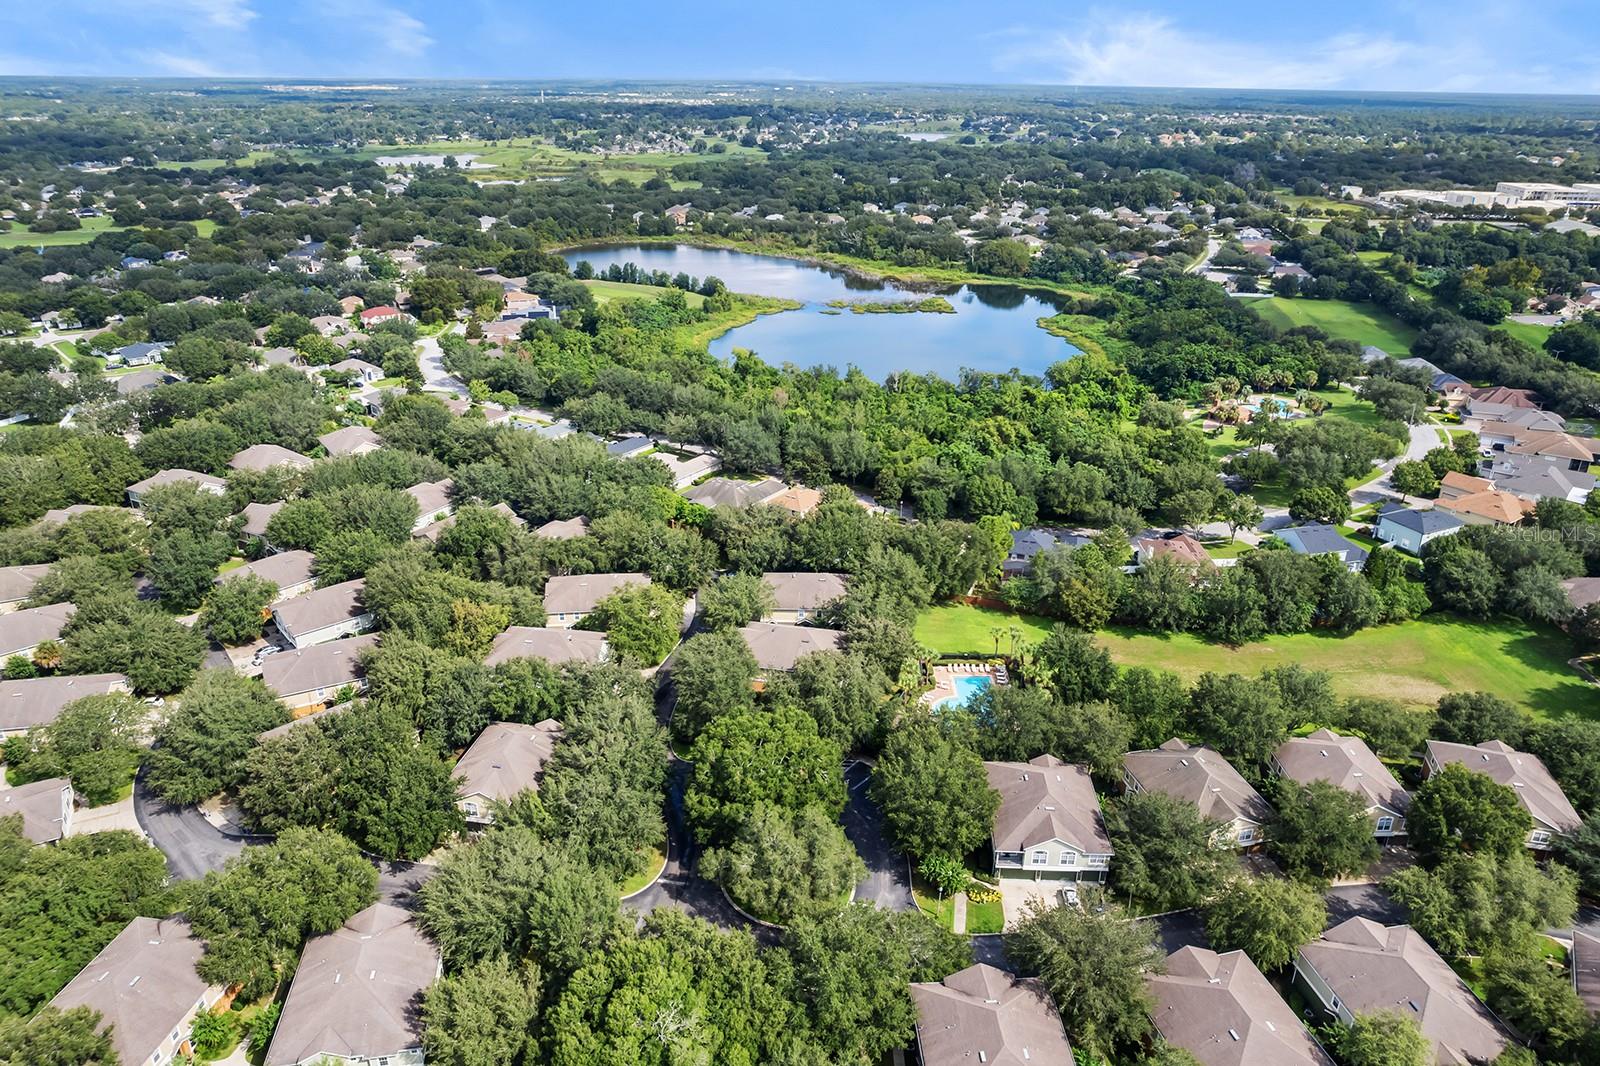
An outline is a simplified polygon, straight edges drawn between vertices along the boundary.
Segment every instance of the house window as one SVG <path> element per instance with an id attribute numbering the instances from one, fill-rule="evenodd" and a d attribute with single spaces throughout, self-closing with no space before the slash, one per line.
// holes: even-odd
<path id="1" fill-rule="evenodd" d="M 468 816 L 475 817 L 477 816 L 479 812 L 478 805 L 474 802 L 467 801 L 464 805 L 465 812 Z"/>
<path id="2" fill-rule="evenodd" d="M 1548 844 L 1551 839 L 1551 834 L 1543 830 L 1535 830 L 1531 833 L 1530 842 L 1537 845 L 1542 844 Z"/>
<path id="3" fill-rule="evenodd" d="M 1251 827 L 1247 827 L 1240 830 L 1237 837 L 1238 841 L 1242 843 L 1251 843 L 1255 838 L 1255 830 Z"/>
<path id="4" fill-rule="evenodd" d="M 1331 1006 L 1336 1011 L 1342 1009 L 1342 1004 L 1338 995 L 1334 994 L 1331 998 Z"/>
<path id="5" fill-rule="evenodd" d="M 1035 865 L 1045 865 L 1048 861 L 1048 852 L 1040 850 L 1032 853 L 1032 863 Z"/>
<path id="6" fill-rule="evenodd" d="M 1393 831 L 1393 818 L 1389 816 L 1382 816 L 1377 819 L 1376 826 L 1377 832 L 1384 833 Z"/>
<path id="7" fill-rule="evenodd" d="M 1063 866 L 1076 866 L 1076 854 L 1069 851 L 1062 851 L 1060 861 Z"/>

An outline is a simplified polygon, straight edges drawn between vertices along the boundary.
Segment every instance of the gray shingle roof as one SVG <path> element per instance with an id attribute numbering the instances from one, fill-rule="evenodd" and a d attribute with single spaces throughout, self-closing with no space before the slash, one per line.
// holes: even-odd
<path id="1" fill-rule="evenodd" d="M 1429 739 L 1426 745 L 1429 762 L 1442 765 L 1457 763 L 1473 771 L 1485 774 L 1498 783 L 1512 788 L 1521 804 L 1538 823 L 1558 832 L 1570 832 L 1580 828 L 1582 820 L 1549 771 L 1537 756 L 1517 751 L 1501 741 L 1488 741 L 1474 746 Z"/>
<path id="2" fill-rule="evenodd" d="M 220 585 L 229 581 L 251 576 L 263 578 L 272 582 L 281 590 L 310 581 L 314 576 L 315 555 L 307 550 L 294 550 L 269 555 L 220 574 L 213 583 Z"/>
<path id="3" fill-rule="evenodd" d="M 1340 735 L 1323 728 L 1304 737 L 1288 739 L 1276 752 L 1275 759 L 1285 776 L 1302 784 L 1318 781 L 1325 781 L 1363 796 L 1373 805 L 1380 805 L 1402 814 L 1409 809 L 1411 798 L 1388 769 L 1360 738 Z"/>
<path id="4" fill-rule="evenodd" d="M 692 502 L 713 508 L 722 507 L 740 508 L 762 503 L 783 492 L 786 486 L 782 481 L 770 477 L 757 481 L 740 480 L 722 477 L 715 477 L 685 491 L 684 496 Z"/>
<path id="5" fill-rule="evenodd" d="M 561 725 L 552 718 L 532 725 L 495 721 L 485 728 L 462 755 L 453 771 L 461 795 L 509 801 L 523 791 L 537 789 L 541 775 L 563 733 Z"/>
<path id="6" fill-rule="evenodd" d="M 844 574 L 823 573 L 769 572 L 762 575 L 762 582 L 772 591 L 776 607 L 781 610 L 815 610 L 837 600 L 846 592 L 847 580 Z"/>
<path id="7" fill-rule="evenodd" d="M 1368 554 L 1366 550 L 1345 539 L 1336 527 L 1326 524 L 1315 523 L 1277 530 L 1275 535 L 1297 553 L 1309 555 L 1335 554 L 1350 562 L 1364 560 Z"/>
<path id="8" fill-rule="evenodd" d="M 31 594 L 34 587 L 50 570 L 50 564 L 24 564 L 15 566 L 0 567 L 0 603 L 13 603 L 27 599 Z"/>
<path id="9" fill-rule="evenodd" d="M 366 634 L 331 641 L 301 649 L 289 649 L 268 657 L 263 665 L 261 678 L 266 687 L 280 697 L 289 697 L 321 689 L 338 688 L 359 680 L 363 675 L 359 662 L 362 652 L 377 645 L 379 634 Z"/>
<path id="10" fill-rule="evenodd" d="M 984 762 L 989 783 L 1001 796 L 994 822 L 993 839 L 995 850 L 1013 852 L 1053 840 L 1061 840 L 1085 854 L 1106 855 L 1114 853 L 1087 769 L 1079 765 L 1067 764 L 1051 755 L 1042 755 L 1026 763 L 1008 762 Z"/>
<path id="11" fill-rule="evenodd" d="M 1265 799 L 1216 750 L 1200 745 L 1191 746 L 1176 738 L 1153 750 L 1129 752 L 1124 758 L 1125 768 L 1144 790 L 1161 793 L 1196 804 L 1203 817 L 1230 822 L 1239 816 L 1260 824 L 1271 818 L 1273 811 Z"/>
<path id="12" fill-rule="evenodd" d="M 287 630 L 286 635 L 305 635 L 356 618 L 365 613 L 362 597 L 365 579 L 356 579 L 326 587 L 280 603 L 274 609 L 274 615 L 281 630 Z"/>
<path id="13" fill-rule="evenodd" d="M 50 677 L 0 681 L 0 732 L 22 730 L 52 722 L 69 703 L 87 696 L 127 690 L 127 680 L 122 674 L 105 673 L 88 675 L 58 675 Z"/>
<path id="14" fill-rule="evenodd" d="M 599 602 L 625 586 L 649 586 L 652 580 L 643 573 L 607 573 L 601 574 L 555 576 L 548 580 L 544 591 L 543 602 L 547 614 L 586 614 L 592 611 Z"/>
<path id="15" fill-rule="evenodd" d="M 761 622 L 755 622 L 741 628 L 739 632 L 761 669 L 775 671 L 790 670 L 803 657 L 820 651 L 838 651 L 843 647 L 844 635 L 841 631 L 804 626 Z"/>
<path id="16" fill-rule="evenodd" d="M 1191 945 L 1168 956 L 1166 973 L 1146 979 L 1157 1004 L 1152 1019 L 1165 1041 L 1190 1052 L 1205 1066 L 1334 1066 L 1298 1017 L 1242 950 L 1221 954 Z"/>
<path id="17" fill-rule="evenodd" d="M 512 626 L 497 636 L 484 664 L 490 667 L 518 658 L 537 658 L 553 664 L 570 662 L 591 663 L 603 661 L 608 651 L 606 634 L 574 629 Z"/>
<path id="18" fill-rule="evenodd" d="M 1443 532 L 1459 528 L 1463 523 L 1453 515 L 1438 509 L 1429 509 L 1423 510 L 1399 508 L 1385 513 L 1380 520 L 1380 524 L 1389 523 L 1425 535 Z"/>
<path id="19" fill-rule="evenodd" d="M 35 608 L 20 610 L 0 615 L 0 658 L 33 648 L 44 641 L 59 639 L 62 628 L 74 613 L 75 607 L 69 603 L 58 603 Z"/>
<path id="20" fill-rule="evenodd" d="M 909 988 L 918 1011 L 917 1038 L 923 1066 L 975 1066 L 980 1062 L 993 1066 L 1072 1066 L 1073 1053 L 1053 1001 L 1038 979 L 1022 979 L 982 962 L 947 977 L 942 982 L 914 983 Z"/>
<path id="21" fill-rule="evenodd" d="M 65 835 L 63 798 L 67 807 L 72 803 L 70 781 L 64 777 L 54 777 L 10 788 L 0 789 L 0 818 L 21 815 L 23 836 L 35 844 L 54 843 Z"/>

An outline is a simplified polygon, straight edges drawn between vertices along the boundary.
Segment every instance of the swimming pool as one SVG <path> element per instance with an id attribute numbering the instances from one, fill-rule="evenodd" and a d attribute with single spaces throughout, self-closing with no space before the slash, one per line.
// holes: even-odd
<path id="1" fill-rule="evenodd" d="M 990 688 L 993 683 L 991 675 L 986 674 L 955 674 L 951 679 L 955 694 L 939 701 L 935 707 L 958 706 L 967 706 L 979 695 Z"/>

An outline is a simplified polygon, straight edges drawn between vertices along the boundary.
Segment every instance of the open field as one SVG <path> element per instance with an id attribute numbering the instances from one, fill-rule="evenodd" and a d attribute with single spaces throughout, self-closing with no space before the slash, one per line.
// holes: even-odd
<path id="1" fill-rule="evenodd" d="M 1332 337 L 1353 340 L 1360 344 L 1377 346 L 1397 358 L 1410 356 L 1410 344 L 1416 338 L 1416 330 L 1372 304 L 1343 301 L 1282 297 L 1250 301 L 1250 306 L 1267 321 L 1284 329 L 1314 325 Z"/>
<path id="2" fill-rule="evenodd" d="M 121 230 L 125 228 L 116 226 L 109 214 L 83 219 L 81 229 L 36 234 L 24 227 L 18 227 L 0 233 L 0 249 L 11 249 L 21 247 L 59 247 L 88 243 L 101 233 Z"/>
<path id="3" fill-rule="evenodd" d="M 942 655 L 976 654 L 989 655 L 995 653 L 995 642 L 991 630 L 999 626 L 1001 632 L 999 648 L 1002 653 L 1010 650 L 1009 629 L 1014 626 L 1024 631 L 1021 638 L 1024 643 L 1035 643 L 1047 637 L 1053 628 L 1052 620 L 1039 616 L 1019 614 L 969 605 L 948 605 L 930 608 L 918 617 L 914 632 L 916 640 Z"/>
<path id="4" fill-rule="evenodd" d="M 657 286 L 600 280 L 587 280 L 582 282 L 594 295 L 597 303 L 605 303 L 620 299 L 655 299 L 668 290 Z M 702 307 L 705 298 L 701 294 L 689 292 L 684 294 L 690 307 Z"/>
<path id="5" fill-rule="evenodd" d="M 1542 349 L 1545 341 L 1553 331 L 1553 327 L 1505 320 L 1491 327 L 1501 330 L 1536 349 Z M 1355 253 L 1359 259 L 1383 273 L 1381 265 L 1392 253 L 1378 251 L 1362 251 Z M 1407 287 L 1414 298 L 1425 303 L 1432 303 L 1433 295 L 1427 287 L 1411 282 Z"/>
<path id="6" fill-rule="evenodd" d="M 1366 213 L 1365 209 L 1359 204 L 1334 199 L 1319 195 L 1298 195 L 1285 188 L 1273 191 L 1275 195 L 1291 208 L 1296 209 L 1303 206 L 1328 214 L 1342 214 L 1357 215 Z"/>

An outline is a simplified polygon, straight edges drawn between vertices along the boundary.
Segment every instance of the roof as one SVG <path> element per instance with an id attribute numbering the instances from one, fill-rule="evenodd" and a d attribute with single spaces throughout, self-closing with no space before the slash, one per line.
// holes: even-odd
<path id="1" fill-rule="evenodd" d="M 1290 738 L 1276 751 L 1275 758 L 1283 775 L 1302 784 L 1323 780 L 1345 790 L 1364 795 L 1370 803 L 1402 814 L 1410 807 L 1411 797 L 1360 737 L 1341 736 L 1329 729 L 1321 729 L 1304 737 Z"/>
<path id="2" fill-rule="evenodd" d="M 335 456 L 351 454 L 367 446 L 381 446 L 382 440 L 375 432 L 364 426 L 349 426 L 321 435 L 317 439 L 329 454 Z"/>
<path id="3" fill-rule="evenodd" d="M 692 502 L 709 507 L 747 507 L 766 502 L 786 490 L 785 484 L 778 479 L 769 477 L 756 481 L 748 481 L 722 477 L 714 477 L 685 491 L 684 496 Z"/>
<path id="4" fill-rule="evenodd" d="M 16 566 L 0 567 L 0 603 L 11 603 L 25 600 L 31 595 L 34 585 L 50 571 L 50 564 L 25 564 Z"/>
<path id="5" fill-rule="evenodd" d="M 67 792 L 70 805 L 71 782 L 65 777 L 54 777 L 10 788 L 0 789 L 0 818 L 20 815 L 22 819 L 22 830 L 24 838 L 36 844 L 52 843 L 61 839 L 66 831 L 63 822 L 63 791 Z"/>
<path id="6" fill-rule="evenodd" d="M 302 454 L 275 444 L 263 443 L 245 448 L 230 458 L 228 465 L 231 469 L 263 471 L 282 465 L 304 468 L 311 466 L 311 460 Z"/>
<path id="7" fill-rule="evenodd" d="M 1175 737 L 1155 749 L 1128 753 L 1124 758 L 1125 769 L 1143 789 L 1195 803 L 1203 817 L 1228 822 L 1241 817 L 1257 823 L 1264 823 L 1274 813 L 1267 801 L 1214 749 L 1198 745 L 1192 746 Z"/>
<path id="8" fill-rule="evenodd" d="M 1418 533 L 1424 536 L 1446 532 L 1459 528 L 1463 523 L 1453 515 L 1437 509 L 1428 509 L 1424 510 L 1403 508 L 1397 508 L 1383 514 L 1379 520 L 1379 524 L 1389 523 Z"/>
<path id="9" fill-rule="evenodd" d="M 1064 530 L 1045 528 L 1026 528 L 1013 531 L 1011 535 L 1012 543 L 1009 555 L 1014 558 L 1023 559 L 1030 559 L 1039 552 L 1051 550 L 1059 546 L 1074 548 L 1091 542 L 1091 538 L 1082 534 Z"/>
<path id="10" fill-rule="evenodd" d="M 1579 577 L 1562 580 L 1561 585 L 1566 590 L 1569 601 L 1576 610 L 1600 600 L 1600 578 Z"/>
<path id="11" fill-rule="evenodd" d="M 58 603 L 39 607 L 0 614 L 0 658 L 37 647 L 43 641 L 58 639 L 63 627 L 76 609 L 69 603 Z"/>
<path id="12" fill-rule="evenodd" d="M 321 689 L 336 688 L 353 683 L 363 676 L 360 661 L 361 653 L 377 645 L 379 634 L 364 634 L 340 639 L 299 649 L 286 649 L 266 658 L 262 670 L 261 678 L 266 687 L 280 697 L 288 697 Z"/>
<path id="13" fill-rule="evenodd" d="M 1442 490 L 1446 489 L 1459 490 L 1459 495 L 1466 495 L 1490 490 L 1494 486 L 1490 480 L 1456 471 L 1448 471 L 1441 479 L 1440 484 Z"/>
<path id="14" fill-rule="evenodd" d="M 1466 494 L 1452 499 L 1441 497 L 1436 503 L 1436 507 L 1458 514 L 1465 514 L 1485 518 L 1497 524 L 1513 525 L 1519 523 L 1533 513 L 1536 507 L 1534 502 L 1512 493 L 1490 490 Z"/>
<path id="15" fill-rule="evenodd" d="M 609 652 L 605 634 L 573 629 L 512 626 L 497 636 L 485 661 L 485 666 L 492 667 L 517 658 L 537 658 L 553 664 L 572 662 L 594 663 L 603 661 Z"/>
<path id="16" fill-rule="evenodd" d="M 1538 394 L 1531 390 L 1511 388 L 1502 386 L 1487 386 L 1473 389 L 1471 399 L 1475 402 L 1502 404 L 1513 407 L 1531 408 L 1538 407 Z"/>
<path id="17" fill-rule="evenodd" d="M 438 481 L 416 484 L 404 490 L 406 494 L 411 496 L 418 504 L 419 516 L 426 517 L 451 508 L 451 496 L 454 486 L 453 479 L 446 478 Z"/>
<path id="18" fill-rule="evenodd" d="M 1075 1061 L 1057 1009 L 1041 982 L 1034 978 L 1022 979 L 988 964 L 979 963 L 950 975 L 941 982 L 911 983 L 910 992 L 918 1011 L 917 1036 L 923 1066 L 972 1066 L 980 1062 L 993 1066 L 1070 1066 Z"/>
<path id="19" fill-rule="evenodd" d="M 814 610 L 833 602 L 845 594 L 848 580 L 844 574 L 823 573 L 769 572 L 762 575 L 762 582 L 772 591 L 776 607 L 781 610 Z"/>
<path id="20" fill-rule="evenodd" d="M 741 628 L 739 632 L 759 667 L 764 670 L 781 671 L 792 669 L 801 658 L 817 652 L 841 650 L 845 635 L 840 631 L 804 626 L 762 622 L 754 622 Z"/>
<path id="21" fill-rule="evenodd" d="M 1028 762 L 984 762 L 989 783 L 1001 796 L 994 822 L 993 839 L 997 851 L 1023 851 L 1032 846 L 1054 840 L 1061 840 L 1087 854 L 1113 854 L 1113 850 L 1087 768 L 1081 765 L 1067 764 L 1051 755 L 1041 755 Z"/>
<path id="22" fill-rule="evenodd" d="M 222 573 L 213 582 L 219 585 L 229 581 L 251 576 L 263 578 L 277 585 L 280 590 L 308 582 L 314 578 L 315 555 L 305 550 L 293 550 L 267 556 Z"/>
<path id="23" fill-rule="evenodd" d="M 1576 992 L 1591 1013 L 1600 1013 L 1600 939 L 1580 929 L 1575 929 L 1570 959 Z"/>
<path id="24" fill-rule="evenodd" d="M 268 503 L 251 503 L 246 505 L 240 513 L 244 521 L 240 529 L 244 534 L 252 536 L 265 536 L 270 519 L 285 505 L 282 501 Z"/>
<path id="25" fill-rule="evenodd" d="M 155 388 L 178 379 L 173 375 L 163 370 L 146 369 L 119 376 L 113 380 L 118 396 L 127 396 L 137 392 Z"/>
<path id="26" fill-rule="evenodd" d="M 1188 533 L 1180 531 L 1152 531 L 1142 533 L 1133 539 L 1134 550 L 1152 558 L 1169 557 L 1180 563 L 1210 568 L 1215 565 L 1198 541 Z"/>
<path id="27" fill-rule="evenodd" d="M 547 614 L 586 614 L 592 611 L 603 599 L 626 586 L 649 586 L 652 580 L 643 573 L 606 573 L 600 574 L 555 576 L 548 579 L 543 596 L 543 602 Z"/>
<path id="28" fill-rule="evenodd" d="M 0 681 L 0 733 L 22 730 L 53 722 L 68 703 L 88 696 L 126 690 L 127 678 L 117 672 L 85 675 L 59 675 L 48 677 Z"/>
<path id="29" fill-rule="evenodd" d="M 1300 949 L 1301 954 L 1349 1011 L 1356 1014 L 1380 1010 L 1396 1010 L 1418 1022 L 1424 1035 L 1433 1041 L 1439 1064 L 1466 1064 L 1469 1056 L 1484 1061 L 1493 1060 L 1508 1044 L 1510 1039 L 1489 1011 L 1417 932 L 1405 924 L 1388 927 L 1358 916 L 1339 924 Z"/>
<path id="30" fill-rule="evenodd" d="M 192 483 L 199 486 L 222 490 L 226 488 L 226 481 L 208 474 L 180 468 L 160 471 L 129 486 L 127 491 L 139 495 L 155 488 L 173 484 Z"/>
<path id="31" fill-rule="evenodd" d="M 1152 1020 L 1166 1042 L 1187 1050 L 1205 1066 L 1333 1066 L 1333 1062 L 1286 1003 L 1242 950 L 1222 954 L 1189 945 L 1168 956 L 1166 973 L 1147 977 L 1148 988 L 1157 1001 Z"/>
<path id="32" fill-rule="evenodd" d="M 1531 456 L 1512 456 L 1501 452 L 1496 457 L 1490 475 L 1497 488 L 1506 492 L 1540 499 L 1550 497 L 1569 499 L 1574 493 L 1585 494 L 1593 490 L 1596 484 L 1595 475 L 1590 472 L 1571 470 L 1565 460 Z"/>
<path id="33" fill-rule="evenodd" d="M 51 1005 L 62 1010 L 85 1006 L 100 1013 L 122 1063 L 144 1063 L 197 1004 L 208 989 L 207 983 L 195 973 L 195 966 L 203 953 L 203 942 L 193 934 L 184 917 L 164 918 L 136 917 L 51 1000 Z"/>
<path id="34" fill-rule="evenodd" d="M 1350 562 L 1364 561 L 1368 554 L 1365 549 L 1344 538 L 1336 527 L 1321 523 L 1314 523 L 1277 530 L 1274 534 L 1297 553 L 1313 556 L 1328 554 L 1335 554 Z"/>
<path id="35" fill-rule="evenodd" d="M 262 732 L 256 736 L 257 743 L 265 743 L 285 735 L 301 727 L 321 722 L 327 718 L 345 713 L 358 706 L 358 700 L 351 700 L 326 707 L 298 717 L 292 718 L 287 722 Z"/>
<path id="36" fill-rule="evenodd" d="M 380 305 L 359 312 L 359 318 L 363 321 L 370 321 L 377 318 L 394 317 L 400 314 L 398 309 L 390 305 Z"/>
<path id="37" fill-rule="evenodd" d="M 260 358 L 265 365 L 292 365 L 298 361 L 299 357 L 297 350 L 288 347 L 278 346 L 260 352 Z"/>
<path id="38" fill-rule="evenodd" d="M 769 505 L 779 507 L 801 516 L 807 515 L 820 505 L 822 497 L 820 490 L 805 486 L 791 486 L 762 502 Z"/>
<path id="39" fill-rule="evenodd" d="M 1539 824 L 1559 832 L 1575 831 L 1581 826 L 1582 820 L 1544 764 L 1537 756 L 1517 751 L 1500 740 L 1486 741 L 1475 746 L 1429 739 L 1426 743 L 1426 750 L 1431 762 L 1442 764 L 1456 763 L 1488 776 L 1499 784 L 1512 788 L 1522 806 Z"/>
<path id="40" fill-rule="evenodd" d="M 330 365 L 327 369 L 334 371 L 360 375 L 369 373 L 381 378 L 383 374 L 382 368 L 368 361 L 358 358 L 350 357 Z"/>
<path id="41" fill-rule="evenodd" d="M 1558 430 L 1530 430 L 1519 433 L 1515 442 L 1505 450 L 1512 454 L 1533 455 L 1591 462 L 1600 454 L 1600 442 L 1592 438 L 1581 437 Z"/>
<path id="42" fill-rule="evenodd" d="M 312 938 L 306 944 L 265 1059 L 267 1066 L 291 1066 L 327 1055 L 362 1058 L 420 1047 L 422 1024 L 418 1009 L 422 991 L 437 978 L 440 967 L 439 954 L 414 923 L 410 911 L 381 901 L 354 915 L 339 930 Z"/>
<path id="43" fill-rule="evenodd" d="M 589 521 L 584 515 L 568 519 L 549 521 L 532 531 L 535 535 L 549 539 L 573 539 L 587 535 L 589 528 Z"/>
<path id="44" fill-rule="evenodd" d="M 355 579 L 320 589 L 280 603 L 273 608 L 280 628 L 289 630 L 287 635 L 311 633 L 366 614 L 362 599 L 365 579 Z"/>
<path id="45" fill-rule="evenodd" d="M 630 435 L 607 443 L 606 448 L 608 454 L 617 457 L 627 457 L 654 446 L 654 439 L 644 435 Z"/>
<path id="46" fill-rule="evenodd" d="M 461 796 L 481 796 L 494 800 L 510 800 L 524 791 L 537 790 L 542 772 L 563 732 L 561 724 L 552 718 L 532 725 L 494 721 L 485 727 L 457 762 L 453 772 Z"/>
<path id="47" fill-rule="evenodd" d="M 41 517 L 40 522 L 48 524 L 63 524 L 80 515 L 97 510 L 121 511 L 125 508 L 104 505 L 82 504 L 76 504 L 65 507 L 50 509 Z"/>

